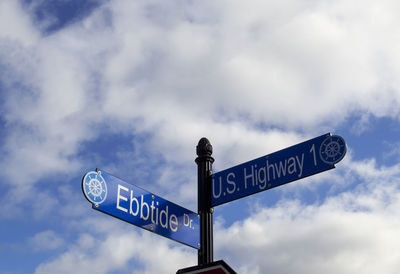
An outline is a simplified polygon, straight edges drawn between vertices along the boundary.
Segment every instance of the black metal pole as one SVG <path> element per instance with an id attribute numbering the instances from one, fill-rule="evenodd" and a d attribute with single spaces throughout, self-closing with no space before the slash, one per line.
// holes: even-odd
<path id="1" fill-rule="evenodd" d="M 198 265 L 204 265 L 213 262 L 213 210 L 211 207 L 211 186 L 212 164 L 215 160 L 211 157 L 212 153 L 212 146 L 207 138 L 202 137 L 196 147 L 196 151 L 198 156 L 195 160 L 198 166 L 198 213 L 200 217 L 200 248 L 198 252 Z"/>

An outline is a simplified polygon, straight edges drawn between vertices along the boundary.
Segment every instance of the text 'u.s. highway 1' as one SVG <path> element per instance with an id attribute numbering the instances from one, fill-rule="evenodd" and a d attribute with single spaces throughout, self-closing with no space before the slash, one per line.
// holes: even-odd
<path id="1" fill-rule="evenodd" d="M 82 183 L 82 189 L 86 198 L 92 203 L 93 208 L 100 211 L 145 229 L 187 245 L 199 249 L 200 247 L 200 223 L 198 214 L 166 200 L 134 185 L 125 182 L 120 179 L 100 170 L 96 170 L 87 173 L 84 177 Z"/>
<path id="2" fill-rule="evenodd" d="M 345 142 L 342 137 L 335 135 L 332 136 L 328 133 L 304 142 L 273 153 L 222 171 L 215 173 L 212 177 L 211 206 L 215 206 L 237 199 L 262 191 L 282 185 L 299 179 L 331 169 L 335 167 L 334 165 L 343 158 L 347 150 Z"/>

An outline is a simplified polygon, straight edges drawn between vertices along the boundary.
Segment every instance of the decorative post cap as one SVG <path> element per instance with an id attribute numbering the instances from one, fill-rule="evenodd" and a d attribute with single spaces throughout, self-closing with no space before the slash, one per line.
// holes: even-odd
<path id="1" fill-rule="evenodd" d="M 200 139 L 198 144 L 196 147 L 196 152 L 198 156 L 198 157 L 196 160 L 196 162 L 203 160 L 208 160 L 212 162 L 215 160 L 211 157 L 213 150 L 212 146 L 210 142 L 207 138 L 204 137 Z"/>
<path id="2" fill-rule="evenodd" d="M 204 138 L 201 138 L 196 148 L 197 155 L 200 156 L 211 156 L 213 150 L 212 146 L 207 138 L 203 137 Z"/>

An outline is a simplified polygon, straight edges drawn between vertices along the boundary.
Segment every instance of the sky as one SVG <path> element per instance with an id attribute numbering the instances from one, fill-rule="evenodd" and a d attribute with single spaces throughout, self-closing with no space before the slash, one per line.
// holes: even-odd
<path id="1" fill-rule="evenodd" d="M 218 206 L 214 210 L 214 260 L 222 259 L 239 273 L 259 274 L 266 273 L 364 273 L 395 274 L 400 268 L 400 32 L 399 2 L 392 0 L 373 1 L 281 0 L 260 1 L 122 0 L 0 0 L 0 165 L 2 173 L 0 184 L 0 273 L 174 273 L 179 269 L 197 264 L 197 250 L 147 231 L 92 209 L 82 192 L 81 183 L 84 174 L 99 168 L 193 211 L 197 211 L 197 183 L 196 146 L 201 137 L 208 137 L 213 147 L 213 171 L 220 171 L 329 132 L 343 137 L 347 143 L 347 154 L 336 168 L 292 183 Z"/>

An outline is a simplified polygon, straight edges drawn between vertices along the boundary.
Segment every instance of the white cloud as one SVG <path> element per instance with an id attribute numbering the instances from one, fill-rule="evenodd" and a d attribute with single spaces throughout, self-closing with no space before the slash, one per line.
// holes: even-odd
<path id="1" fill-rule="evenodd" d="M 19 1 L 7 0 L 2 0 L 0 3 L 0 39 L 15 40 L 20 42 L 26 45 L 30 45 L 36 42 L 40 35 L 38 31 L 33 27 L 30 18 L 21 8 Z"/>
<path id="2" fill-rule="evenodd" d="M 175 247 L 168 245 L 166 239 L 154 238 L 159 236 L 150 235 L 148 232 L 142 233 L 136 232 L 134 228 L 125 224 L 109 221 L 100 220 L 81 221 L 80 227 L 90 228 L 90 234 L 86 233 L 81 233 L 79 239 L 71 245 L 68 250 L 50 261 L 43 263 L 37 267 L 35 273 L 87 273 L 91 272 L 100 273 L 108 273 L 112 271 L 117 271 L 129 273 L 173 273 L 177 271 L 179 267 L 183 268 L 195 264 L 196 257 L 194 252 L 189 251 L 188 247 Z M 131 260 L 135 260 L 135 265 L 129 269 Z"/>
<path id="3" fill-rule="evenodd" d="M 73 160 L 82 141 L 99 137 L 99 124 L 106 124 L 118 131 L 150 133 L 153 137 L 148 144 L 148 149 L 160 150 L 167 160 L 188 160 L 199 138 L 205 135 L 225 151 L 250 154 L 252 150 L 240 152 L 234 149 L 262 142 L 271 136 L 268 131 L 259 129 L 258 125 L 282 128 L 281 135 L 292 135 L 291 139 L 303 139 L 297 132 L 301 131 L 314 132 L 334 127 L 352 113 L 362 111 L 378 116 L 397 116 L 399 103 L 398 67 L 399 60 L 396 48 L 397 17 L 392 16 L 394 2 L 387 1 L 357 9 L 347 2 L 321 3 L 314 5 L 279 2 L 266 4 L 256 1 L 248 3 L 234 2 L 226 6 L 207 2 L 194 5 L 185 2 L 177 9 L 174 3 L 159 2 L 139 3 L 117 1 L 101 6 L 87 18 L 49 36 L 38 38 L 29 46 L 17 39 L 18 50 L 9 55 L 10 47 L 4 48 L 3 55 L 11 66 L 11 81 L 7 87 L 6 117 L 9 133 L 6 139 L 7 162 L 1 164 L 11 171 L 7 174 L 13 182 L 22 180 L 14 176 L 17 163 L 25 169 L 27 175 L 23 180 L 36 181 L 43 174 L 77 169 Z M 27 16 L 13 18 L 21 25 L 22 33 L 30 31 L 32 27 L 25 23 Z M 185 158 L 169 157 L 169 151 L 177 148 Z M 5 7 L 23 13 L 15 4 L 4 2 Z M 382 20 L 372 20 L 377 13 Z M 376 42 L 375 35 L 382 39 Z M 14 87 L 17 82 L 23 87 Z"/>
<path id="4" fill-rule="evenodd" d="M 65 244 L 63 239 L 59 236 L 58 237 L 57 233 L 51 230 L 47 230 L 38 233 L 29 239 L 29 242 L 32 247 L 35 251 L 42 251 L 53 250 L 57 249 Z"/>
<path id="5" fill-rule="evenodd" d="M 23 41 L 0 36 L 1 64 L 7 68 L 1 78 L 2 88 L 4 92 L 4 102 L 1 112 L 5 121 L 6 134 L 3 149 L 6 156 L 2 158 L 1 165 L 4 169 L 8 182 L 21 188 L 27 188 L 45 176 L 57 173 L 65 173 L 77 169 L 79 160 L 75 158 L 81 142 L 97 137 L 97 130 L 93 127 L 104 117 L 98 112 L 99 104 L 96 94 L 96 90 L 101 80 L 97 74 L 97 69 L 102 61 L 97 62 L 92 56 L 102 54 L 103 48 L 86 43 L 83 39 L 85 28 L 76 30 L 66 30 L 52 36 L 40 37 L 29 45 L 25 45 Z M 23 20 L 16 16 L 13 21 Z"/>
<path id="6" fill-rule="evenodd" d="M 195 147 L 200 137 L 207 136 L 214 146 L 215 168 L 220 169 L 269 153 L 306 139 L 315 133 L 322 134 L 339 125 L 350 115 L 360 113 L 370 116 L 399 118 L 400 92 L 400 63 L 398 31 L 397 1 L 334 1 L 253 1 L 151 2 L 114 1 L 105 3 L 85 19 L 45 37 L 32 24 L 28 16 L 15 1 L 1 1 L 0 6 L 0 79 L 5 101 L 0 112 L 5 122 L 5 137 L 0 164 L 6 183 L 14 189 L 8 195 L 15 208 L 29 197 L 40 197 L 40 202 L 33 204 L 42 216 L 60 202 L 47 192 L 37 196 L 40 181 L 48 175 L 73 173 L 88 165 L 78 155 L 84 141 L 100 139 L 105 127 L 110 133 L 147 134 L 143 150 L 166 161 L 169 167 L 162 171 L 156 186 L 163 185 L 160 191 L 185 204 L 196 199 L 195 190 Z M 244 273 L 263 273 L 263 269 L 283 273 L 322 272 L 329 273 L 380 272 L 391 273 L 398 269 L 395 232 L 399 221 L 395 213 L 398 208 L 398 191 L 391 183 L 375 187 L 368 182 L 368 189 L 335 196 L 319 205 L 285 202 L 271 209 L 262 209 L 244 221 L 227 228 L 221 227 L 217 229 L 217 251 L 232 259 Z M 100 240 L 86 233 L 62 255 L 39 266 L 36 273 L 52 273 L 124 270 L 134 257 L 144 266 L 138 273 L 158 273 L 187 262 L 187 257 L 194 261 L 193 253 L 156 242 L 150 237 L 124 231 L 106 231 Z M 398 166 L 379 168 L 374 160 L 347 163 L 345 179 L 393 183 L 398 177 Z M 181 188 L 174 176 L 188 180 Z M 81 211 L 75 208 L 76 213 L 66 216 L 73 220 Z M 157 250 L 148 250 L 146 246 L 157 246 Z M 55 235 L 37 234 L 48 239 Z M 395 250 L 388 256 L 384 249 Z M 124 160 L 127 154 L 120 153 L 120 159 Z M 242 250 L 254 250 L 243 255 Z M 247 246 L 240 246 L 244 238 Z M 164 253 L 172 254 L 166 260 Z M 125 245 L 132 240 L 135 245 Z M 333 180 L 345 180 L 332 176 Z"/>
<path id="7" fill-rule="evenodd" d="M 264 15 L 265 7 L 258 4 L 230 4 L 223 8 L 216 5 L 205 4 L 199 6 L 195 15 L 176 14 L 169 5 L 160 4 L 166 23 L 161 25 L 155 18 L 160 14 L 136 13 L 128 19 L 124 19 L 123 13 L 131 7 L 121 2 L 111 9 L 116 16 L 113 27 L 121 32 L 134 27 L 133 33 L 118 34 L 114 41 L 122 41 L 120 50 L 110 57 L 109 68 L 104 75 L 109 88 L 106 92 L 105 112 L 119 121 L 138 121 L 136 129 L 153 132 L 154 149 L 186 143 L 185 155 L 189 155 L 189 144 L 193 145 L 204 134 L 217 142 L 235 134 L 244 147 L 249 135 L 259 135 L 258 142 L 264 139 L 266 134 L 256 128 L 257 124 L 277 126 L 287 131 L 295 130 L 314 131 L 320 128 L 332 128 L 353 113 L 362 111 L 379 116 L 384 115 L 397 116 L 398 94 L 398 85 L 393 81 L 388 88 L 386 78 L 382 78 L 374 63 L 376 59 L 386 63 L 386 59 L 374 52 L 383 52 L 394 44 L 365 43 L 371 35 L 370 31 L 378 32 L 381 27 L 368 19 L 369 9 L 357 11 L 363 14 L 353 18 L 354 7 L 346 8 L 345 3 L 329 3 L 313 6 L 298 5 L 287 11 L 278 2 L 271 6 L 287 20 L 276 22 Z M 219 16 L 216 20 L 200 16 L 206 13 L 206 7 Z M 381 11 L 391 13 L 391 2 L 381 3 Z M 178 50 L 184 44 L 178 41 L 185 41 L 185 47 L 193 49 L 191 57 L 185 50 Z M 198 45 L 188 33 L 196 33 L 201 41 Z M 252 10 L 251 16 L 241 11 L 247 8 Z M 398 70 L 394 69 L 388 73 L 395 76 Z M 389 20 L 388 24 L 394 28 L 396 23 Z M 248 35 L 254 28 L 257 36 Z M 387 58 L 394 65 L 397 59 Z M 180 9 L 184 11 L 189 7 L 184 6 Z M 243 129 L 232 132 L 236 127 Z M 168 159 L 168 153 L 163 153 Z"/>

